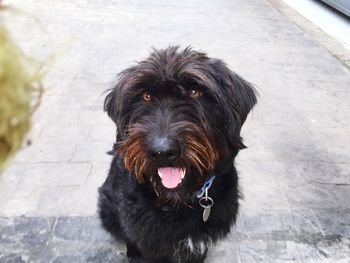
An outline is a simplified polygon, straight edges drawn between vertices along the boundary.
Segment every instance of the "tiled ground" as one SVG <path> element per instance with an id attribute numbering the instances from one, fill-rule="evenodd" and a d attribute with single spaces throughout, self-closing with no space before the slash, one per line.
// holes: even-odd
<path id="1" fill-rule="evenodd" d="M 260 95 L 259 102 L 243 128 L 243 136 L 249 148 L 241 152 L 237 161 L 244 196 L 238 223 L 229 238 L 211 250 L 208 262 L 350 262 L 350 72 L 346 68 L 264 0 L 176 1 L 141 1 L 77 0 L 73 1 L 33 0 L 22 1 L 14 0 L 10 3 L 39 18 L 39 24 L 26 14 L 8 15 L 6 19 L 18 43 L 35 56 L 41 58 L 52 52 L 57 56 L 45 79 L 46 92 L 40 108 L 36 115 L 31 137 L 33 144 L 20 152 L 0 179 L 0 262 L 125 262 L 124 247 L 115 243 L 101 230 L 96 215 L 97 188 L 104 180 L 110 159 L 106 153 L 111 147 L 114 137 L 114 126 L 102 111 L 103 92 L 111 86 L 116 73 L 149 53 L 151 45 L 159 48 L 175 43 L 207 51 L 210 56 L 224 59 L 232 69 L 257 85 Z"/>

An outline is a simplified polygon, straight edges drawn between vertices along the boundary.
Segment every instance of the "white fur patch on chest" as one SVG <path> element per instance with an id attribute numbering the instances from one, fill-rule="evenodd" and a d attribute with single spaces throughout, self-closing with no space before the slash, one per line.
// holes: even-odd
<path id="1" fill-rule="evenodd" d="M 193 240 L 189 235 L 189 237 L 181 241 L 180 244 L 179 244 L 182 250 L 187 250 L 189 253 L 197 255 L 203 255 L 206 251 L 208 247 L 208 245 L 206 242 L 198 240 Z"/>

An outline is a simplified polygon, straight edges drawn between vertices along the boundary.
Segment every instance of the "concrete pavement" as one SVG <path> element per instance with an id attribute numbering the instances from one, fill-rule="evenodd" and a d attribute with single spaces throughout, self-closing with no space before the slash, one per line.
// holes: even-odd
<path id="1" fill-rule="evenodd" d="M 191 45 L 196 49 L 208 51 L 209 56 L 224 59 L 233 70 L 257 85 L 260 95 L 258 105 L 248 119 L 242 133 L 249 148 L 241 152 L 237 161 L 243 196 L 238 224 L 230 236 L 211 250 L 207 262 L 350 262 L 350 71 L 265 0 L 173 1 L 111 1 L 77 0 L 73 1 L 33 0 L 22 1 L 14 0 L 10 3 L 38 17 L 41 22 L 40 26 L 27 15 L 10 16 L 7 20 L 16 40 L 28 52 L 41 59 L 57 48 L 62 49 L 45 79 L 46 90 L 41 106 L 35 116 L 31 137 L 33 144 L 19 152 L 11 165 L 0 178 L 0 262 L 126 262 L 124 247 L 114 242 L 100 228 L 96 215 L 97 188 L 106 177 L 110 159 L 105 153 L 111 148 L 114 137 L 114 125 L 102 111 L 103 92 L 111 86 L 118 71 L 147 56 L 152 46 L 162 48 L 170 44 Z"/>

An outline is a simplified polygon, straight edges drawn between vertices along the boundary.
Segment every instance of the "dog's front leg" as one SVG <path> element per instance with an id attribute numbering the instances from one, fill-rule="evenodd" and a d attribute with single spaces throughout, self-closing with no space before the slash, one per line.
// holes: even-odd
<path id="1" fill-rule="evenodd" d="M 183 263 L 204 263 L 207 254 L 207 250 L 206 248 L 203 254 L 196 254 L 189 252 L 189 254 L 187 253 L 181 254 L 180 257 L 180 262 Z"/>
<path id="2" fill-rule="evenodd" d="M 155 256 L 155 254 L 151 252 L 144 252 L 142 253 L 135 245 L 130 242 L 128 242 L 126 243 L 127 251 L 127 257 L 129 262 L 132 263 L 169 263 L 173 262 L 169 259 L 165 257 L 159 257 Z"/>
<path id="3" fill-rule="evenodd" d="M 127 253 L 127 257 L 130 263 L 144 263 L 146 262 L 142 254 L 138 248 L 133 244 L 129 242 L 126 243 Z"/>
<path id="4" fill-rule="evenodd" d="M 163 256 L 158 256 L 157 257 L 156 252 L 152 251 L 146 251 L 148 252 L 144 252 L 144 256 L 146 260 L 145 262 L 148 263 L 174 263 L 177 262 L 173 260 L 169 257 Z"/>

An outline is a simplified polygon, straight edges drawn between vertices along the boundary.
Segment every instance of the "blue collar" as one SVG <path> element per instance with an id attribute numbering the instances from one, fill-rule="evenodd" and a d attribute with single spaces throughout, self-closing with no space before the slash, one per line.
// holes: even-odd
<path id="1" fill-rule="evenodd" d="M 213 175 L 209 177 L 204 183 L 200 190 L 195 193 L 194 196 L 198 197 L 196 198 L 201 198 L 204 194 L 205 193 L 205 189 L 207 188 L 209 189 L 211 187 L 212 183 L 216 176 L 214 175 Z"/>

